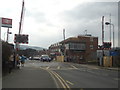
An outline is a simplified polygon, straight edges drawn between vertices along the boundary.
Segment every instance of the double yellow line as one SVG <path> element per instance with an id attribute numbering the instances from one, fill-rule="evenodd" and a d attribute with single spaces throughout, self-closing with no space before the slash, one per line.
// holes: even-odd
<path id="1" fill-rule="evenodd" d="M 71 90 L 69 86 L 63 78 L 58 74 L 54 71 L 48 70 L 49 69 L 40 68 L 43 69 L 49 72 L 56 83 L 58 87 L 59 86 L 56 80 L 57 79 L 60 83 L 62 85 L 62 89 L 63 88 L 66 90 Z M 55 80 L 55 78 L 56 78 L 56 79 Z"/>

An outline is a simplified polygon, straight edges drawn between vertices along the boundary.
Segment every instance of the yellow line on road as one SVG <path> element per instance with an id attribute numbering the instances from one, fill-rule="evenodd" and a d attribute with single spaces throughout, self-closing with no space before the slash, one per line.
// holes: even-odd
<path id="1" fill-rule="evenodd" d="M 70 89 L 69 85 L 68 85 L 62 77 L 56 73 L 57 72 L 51 71 L 53 72 L 61 79 L 66 86 L 66 88 L 69 88 Z"/>
<path id="2" fill-rule="evenodd" d="M 73 83 L 67 80 L 66 81 L 66 82 L 72 85 L 75 85 Z"/>
<path id="3" fill-rule="evenodd" d="M 57 74 L 56 72 L 43 68 L 40 67 L 41 69 L 48 71 L 52 76 L 53 77 L 53 74 L 59 81 L 63 88 L 66 90 L 68 89 L 68 90 L 71 90 L 69 86 L 61 76 Z M 57 83 L 56 80 L 55 81 Z M 54 79 L 55 79 L 55 78 Z M 57 84 L 58 85 L 58 84 Z M 58 86 L 57 87 L 58 87 Z"/>
<path id="4" fill-rule="evenodd" d="M 74 68 L 75 69 L 79 69 L 73 65 L 70 66 Z"/>
<path id="5" fill-rule="evenodd" d="M 60 88 L 55 78 L 52 73 L 52 71 L 51 73 L 48 69 L 47 71 L 48 71 L 55 82 L 57 88 Z"/>
<path id="6" fill-rule="evenodd" d="M 53 72 L 51 70 L 51 72 L 59 81 L 64 89 L 67 90 L 66 87 L 59 77 Z"/>

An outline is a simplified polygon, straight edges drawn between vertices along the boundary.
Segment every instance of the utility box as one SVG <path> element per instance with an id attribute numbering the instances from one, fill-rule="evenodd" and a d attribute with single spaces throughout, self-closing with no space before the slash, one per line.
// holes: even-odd
<path id="1" fill-rule="evenodd" d="M 56 56 L 56 60 L 59 62 L 64 62 L 64 56 Z"/>
<path id="2" fill-rule="evenodd" d="M 104 56 L 103 61 L 103 66 L 106 67 L 112 67 L 112 56 Z"/>

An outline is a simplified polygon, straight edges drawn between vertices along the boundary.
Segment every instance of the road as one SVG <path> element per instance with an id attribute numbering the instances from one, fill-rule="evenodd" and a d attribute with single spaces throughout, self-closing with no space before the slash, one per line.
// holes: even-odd
<path id="1" fill-rule="evenodd" d="M 44 62 L 32 60 L 27 60 L 29 61 L 26 61 L 25 65 L 23 68 L 22 66 L 20 70 L 15 70 L 10 74 L 3 77 L 3 82 L 2 84 L 3 88 L 118 88 L 118 79 L 119 81 L 118 75 L 118 71 L 108 70 L 98 68 L 94 67 L 90 67 L 86 65 L 72 63 L 62 62 L 54 62 L 56 61 L 48 62 Z"/>

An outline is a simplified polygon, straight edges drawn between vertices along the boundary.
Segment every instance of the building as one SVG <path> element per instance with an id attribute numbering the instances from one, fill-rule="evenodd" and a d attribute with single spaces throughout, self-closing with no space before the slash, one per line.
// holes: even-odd
<path id="1" fill-rule="evenodd" d="M 66 59 L 65 60 L 67 61 L 79 63 L 84 63 L 89 61 L 94 60 L 98 57 L 97 56 L 96 52 L 98 48 L 98 37 L 94 37 L 90 35 L 80 35 L 82 36 L 72 37 L 71 37 L 58 43 L 54 44 L 52 44 L 49 48 L 50 52 L 55 53 L 57 53 L 59 55 L 65 55 Z"/>

